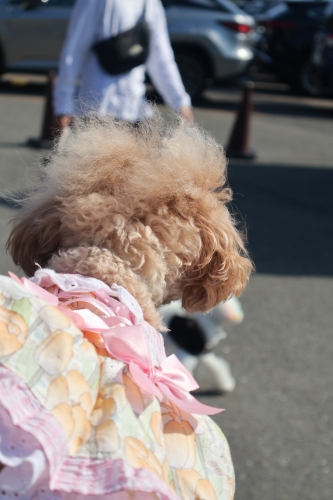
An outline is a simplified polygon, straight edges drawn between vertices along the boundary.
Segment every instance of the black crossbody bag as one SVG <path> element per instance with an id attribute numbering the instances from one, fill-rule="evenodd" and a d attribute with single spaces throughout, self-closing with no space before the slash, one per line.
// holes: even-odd
<path id="1" fill-rule="evenodd" d="M 131 29 L 95 43 L 92 47 L 97 56 L 99 63 L 105 72 L 113 76 L 128 72 L 134 68 L 145 63 L 149 54 L 150 32 L 148 24 L 145 18 L 146 8 L 145 4 L 143 15 L 136 25 Z"/>

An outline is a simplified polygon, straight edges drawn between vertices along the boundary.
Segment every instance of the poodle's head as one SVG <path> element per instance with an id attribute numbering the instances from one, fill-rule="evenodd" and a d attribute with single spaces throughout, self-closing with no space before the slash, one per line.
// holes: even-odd
<path id="1" fill-rule="evenodd" d="M 174 299 L 182 298 L 183 305 L 189 312 L 206 311 L 230 297 L 241 293 L 252 269 L 242 238 L 226 205 L 231 199 L 231 191 L 226 185 L 226 160 L 220 146 L 209 136 L 193 126 L 176 119 L 167 126 L 157 113 L 155 119 L 143 122 L 137 127 L 107 118 L 76 119 L 70 134 L 60 142 L 43 173 L 39 186 L 35 187 L 18 216 L 7 244 L 15 262 L 29 275 L 34 273 L 37 264 L 50 267 L 59 272 L 68 272 L 94 276 L 109 284 L 115 282 L 124 286 L 135 296 L 143 308 L 146 318 L 156 326 L 160 326 L 155 307 Z"/>

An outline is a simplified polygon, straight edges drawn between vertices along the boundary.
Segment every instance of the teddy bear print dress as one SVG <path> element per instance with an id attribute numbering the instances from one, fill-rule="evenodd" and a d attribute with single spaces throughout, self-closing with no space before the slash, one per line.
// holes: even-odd
<path id="1" fill-rule="evenodd" d="M 207 415 L 218 411 L 198 402 L 189 392 L 198 386 L 174 355 L 166 358 L 162 336 L 143 319 L 142 310 L 136 301 L 124 288 L 114 285 L 110 288 L 99 280 L 76 275 L 58 274 L 51 270 L 44 269 L 36 272 L 34 278 L 0 277 L 0 464 L 0 499 L 43 500 L 231 500 L 234 493 L 233 467 L 227 442 L 221 431 Z"/>

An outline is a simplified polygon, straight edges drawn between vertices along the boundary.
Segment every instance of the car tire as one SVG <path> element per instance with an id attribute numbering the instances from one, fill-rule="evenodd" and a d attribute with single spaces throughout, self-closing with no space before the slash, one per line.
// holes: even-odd
<path id="1" fill-rule="evenodd" d="M 318 97 L 323 95 L 324 91 L 324 85 L 321 77 L 316 66 L 310 61 L 305 62 L 300 71 L 299 78 L 299 87 L 302 92 L 310 96 L 314 97 Z"/>
<path id="2" fill-rule="evenodd" d="M 207 80 L 209 75 L 207 65 L 202 54 L 196 54 L 192 48 L 192 50 L 186 49 L 174 49 L 175 59 L 178 66 L 181 77 L 186 90 L 192 99 L 199 97 L 205 88 Z"/>
<path id="3" fill-rule="evenodd" d="M 2 75 L 4 73 L 5 69 L 5 63 L 3 50 L 0 42 L 0 75 Z"/>
<path id="4" fill-rule="evenodd" d="M 293 91 L 299 94 L 306 95 L 313 97 L 318 97 L 322 96 L 323 92 L 323 83 L 318 72 L 316 66 L 312 62 L 310 58 L 307 58 L 292 75 L 288 75 L 288 77 L 283 80 L 290 84 Z"/>

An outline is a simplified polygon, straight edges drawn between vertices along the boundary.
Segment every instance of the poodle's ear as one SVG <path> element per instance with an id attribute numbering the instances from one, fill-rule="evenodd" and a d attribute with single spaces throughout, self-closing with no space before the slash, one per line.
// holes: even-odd
<path id="1" fill-rule="evenodd" d="M 202 245 L 200 257 L 188 271 L 182 298 L 183 307 L 189 312 L 199 311 L 204 312 L 208 311 L 222 301 L 225 301 L 232 296 L 238 296 L 242 292 L 253 269 L 252 263 L 247 256 L 241 236 L 234 226 L 226 207 L 223 208 L 224 213 L 220 211 L 216 216 L 198 218 L 197 223 L 201 233 Z"/>
<path id="2" fill-rule="evenodd" d="M 24 207 L 14 220 L 14 226 L 6 244 L 6 248 L 10 253 L 15 264 L 20 266 L 25 273 L 29 276 L 33 275 L 37 268 L 37 264 L 45 268 L 53 253 L 59 248 L 60 238 L 60 221 L 59 202 L 53 201 L 49 201 L 40 205 L 32 207 Z"/>

